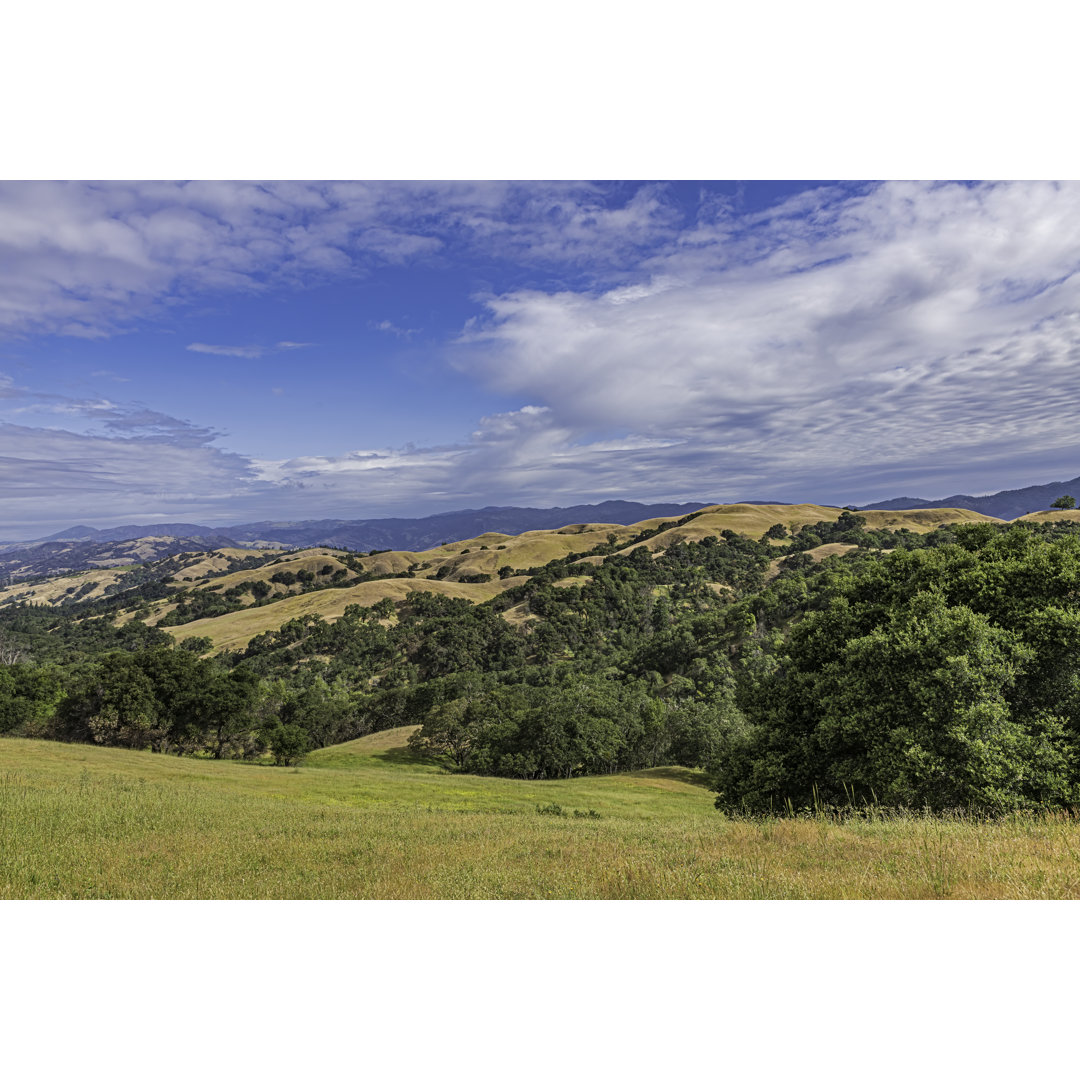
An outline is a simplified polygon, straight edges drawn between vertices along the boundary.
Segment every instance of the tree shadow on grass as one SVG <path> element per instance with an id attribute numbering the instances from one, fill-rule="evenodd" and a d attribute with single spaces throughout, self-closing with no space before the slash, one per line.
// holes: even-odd
<path id="1" fill-rule="evenodd" d="M 394 747 L 379 751 L 371 756 L 395 765 L 436 765 L 440 764 L 439 760 L 418 753 L 405 746 L 400 747 Z"/>
<path id="2" fill-rule="evenodd" d="M 702 772 L 679 766 L 661 766 L 641 770 L 637 770 L 627 775 L 651 779 L 671 780 L 708 789 L 710 788 L 710 778 Z"/>

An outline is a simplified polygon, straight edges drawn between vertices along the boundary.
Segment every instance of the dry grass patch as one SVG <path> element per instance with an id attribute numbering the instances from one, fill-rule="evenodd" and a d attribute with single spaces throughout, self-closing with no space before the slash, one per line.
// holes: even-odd
<path id="1" fill-rule="evenodd" d="M 346 569 L 350 577 L 356 577 L 338 557 L 342 553 L 327 549 L 314 549 L 305 551 L 256 568 L 239 571 L 197 583 L 196 588 L 223 591 L 246 582 L 262 581 L 271 584 L 270 578 L 282 571 L 288 571 L 295 574 L 303 570 L 309 571 L 321 579 L 320 570 L 327 565 L 331 566 L 332 572 L 341 569 Z M 289 587 L 273 583 L 273 588 L 284 593 L 289 593 Z"/>
<path id="2" fill-rule="evenodd" d="M 356 604 L 368 608 L 386 597 L 399 602 L 415 591 L 433 592 L 478 603 L 490 599 L 501 592 L 526 580 L 520 576 L 486 583 L 469 584 L 421 579 L 392 579 L 360 583 L 351 587 L 326 589 L 288 597 L 276 602 L 190 622 L 179 626 L 166 628 L 178 641 L 197 636 L 211 636 L 215 650 L 243 648 L 255 636 L 268 630 L 275 630 L 288 620 L 316 613 L 331 623 L 340 617 L 348 605 Z"/>
<path id="3" fill-rule="evenodd" d="M 866 518 L 866 528 L 871 529 L 892 529 L 906 528 L 915 533 L 924 533 L 932 531 L 941 525 L 947 524 L 988 522 L 998 524 L 1003 523 L 1002 519 L 992 517 L 970 510 L 955 508 L 933 508 L 895 511 L 859 511 L 859 515 Z"/>
<path id="4" fill-rule="evenodd" d="M 819 563 L 830 557 L 839 557 L 850 551 L 857 549 L 858 545 L 838 543 L 828 543 L 809 549 L 804 553 L 809 555 L 815 563 Z M 770 566 L 765 576 L 766 581 L 773 580 L 780 572 L 780 568 L 783 558 L 779 558 L 770 561 Z"/>
<path id="5" fill-rule="evenodd" d="M 96 599 L 105 595 L 105 587 L 118 583 L 134 564 L 121 567 L 74 572 L 31 584 L 14 584 L 0 589 L 0 602 L 25 602 L 58 606 L 66 597 L 90 584 L 95 587 L 80 596 L 80 600 Z"/>
<path id="6" fill-rule="evenodd" d="M 1075 509 L 1071 510 L 1048 510 L 1032 512 L 1013 520 L 1020 521 L 1046 522 L 1057 521 L 1064 521 L 1080 523 L 1080 510 Z"/>

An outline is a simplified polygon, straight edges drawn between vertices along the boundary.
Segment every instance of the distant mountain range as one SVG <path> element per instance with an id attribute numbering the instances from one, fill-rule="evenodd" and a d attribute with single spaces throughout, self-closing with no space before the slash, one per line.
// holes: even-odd
<path id="1" fill-rule="evenodd" d="M 217 527 L 187 523 L 157 523 L 150 525 L 126 525 L 102 531 L 82 524 L 34 541 L 21 541 L 21 546 L 51 542 L 89 541 L 100 543 L 131 540 L 151 536 L 193 538 L 222 534 L 240 543 L 263 541 L 292 547 L 322 545 L 365 549 L 380 548 L 419 550 L 492 531 L 514 535 L 532 529 L 550 529 L 583 522 L 630 524 L 652 517 L 680 516 L 705 507 L 708 503 L 672 503 L 650 504 L 618 500 L 556 508 L 493 507 L 452 511 L 421 518 L 325 519 L 290 521 L 264 521 Z"/>
<path id="2" fill-rule="evenodd" d="M 91 541 L 99 543 L 106 543 L 132 540 L 150 536 L 165 536 L 178 538 L 201 537 L 212 535 L 225 535 L 227 531 L 220 528 L 186 523 L 162 523 L 151 525 L 130 525 L 102 530 L 83 525 L 75 526 L 35 541 L 22 543 L 38 543 L 73 541 Z"/>
<path id="3" fill-rule="evenodd" d="M 264 521 L 217 527 L 188 523 L 162 523 L 99 529 L 81 524 L 37 540 L 0 542 L 0 578 L 13 579 L 143 561 L 178 552 L 233 547 L 279 546 L 297 548 L 323 545 L 360 551 L 389 550 L 420 551 L 491 532 L 516 535 L 526 531 L 556 529 L 575 523 L 607 523 L 625 525 L 656 517 L 680 517 L 712 504 L 701 502 L 648 504 L 614 499 L 601 503 L 549 508 L 489 507 L 446 512 L 421 518 L 329 519 L 290 521 Z M 888 510 L 957 507 L 1008 520 L 1049 507 L 1061 495 L 1072 495 L 1080 501 L 1080 476 L 1074 480 L 1040 485 L 982 496 L 957 495 L 937 500 L 903 497 L 870 504 L 859 508 Z"/>
<path id="4" fill-rule="evenodd" d="M 870 510 L 898 510 L 947 507 L 973 510 L 989 516 L 1010 520 L 1036 511 L 1050 509 L 1052 503 L 1064 495 L 1072 495 L 1080 502 L 1080 477 L 1072 480 L 1003 491 L 993 494 L 981 496 L 956 495 L 936 500 L 905 497 L 869 504 L 859 508 Z"/>
<path id="5" fill-rule="evenodd" d="M 159 558 L 180 550 L 210 550 L 214 548 L 275 545 L 296 548 L 322 545 L 357 550 L 424 550 L 491 531 L 515 535 L 528 530 L 553 529 L 571 524 L 595 522 L 628 525 L 653 517 L 683 516 L 710 504 L 700 502 L 647 504 L 620 500 L 553 508 L 489 507 L 443 513 L 423 518 L 392 518 L 357 520 L 329 519 L 294 521 L 267 521 L 219 527 L 187 523 L 158 523 L 151 525 L 129 525 L 101 530 L 81 524 L 37 540 L 0 544 L 0 576 L 16 579 Z M 155 543 L 133 544 L 155 537 Z"/>
<path id="6" fill-rule="evenodd" d="M 186 552 L 207 551 L 236 546 L 230 537 L 203 529 L 203 535 L 193 537 L 157 536 L 105 541 L 81 540 L 46 541 L 25 545 L 11 545 L 0 548 L 0 585 L 35 577 L 147 562 Z"/>
<path id="7" fill-rule="evenodd" d="M 391 518 L 360 520 L 328 519 L 296 522 L 268 521 L 228 527 L 224 530 L 239 541 L 269 540 L 294 547 L 322 544 L 360 549 L 426 550 L 442 543 L 471 538 L 486 532 L 498 532 L 514 535 L 530 530 L 553 529 L 576 523 L 596 522 L 628 525 L 651 517 L 681 516 L 705 507 L 708 503 L 646 504 L 619 500 L 544 509 L 513 507 L 491 507 L 448 512 L 421 518 Z"/>

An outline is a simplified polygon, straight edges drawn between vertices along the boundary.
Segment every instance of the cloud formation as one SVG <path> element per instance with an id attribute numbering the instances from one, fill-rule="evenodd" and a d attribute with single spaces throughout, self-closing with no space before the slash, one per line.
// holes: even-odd
<path id="1" fill-rule="evenodd" d="M 499 390 L 543 402 L 571 431 L 616 430 L 679 441 L 693 449 L 707 491 L 735 494 L 744 484 L 791 492 L 790 477 L 804 482 L 809 461 L 815 475 L 895 467 L 906 462 L 963 458 L 991 478 L 1037 435 L 1041 447 L 1076 453 L 1074 370 L 1080 358 L 1080 184 L 932 184 L 894 183 L 853 190 L 821 189 L 747 219 L 721 206 L 679 237 L 678 245 L 641 263 L 638 282 L 609 290 L 517 291 L 485 299 L 487 315 L 462 336 L 458 366 Z"/>
<path id="2" fill-rule="evenodd" d="M 891 183 L 823 186 L 751 215 L 722 197 L 703 198 L 688 218 L 662 186 L 642 186 L 625 198 L 591 185 L 461 184 L 28 185 L 12 203 L 0 190 L 0 325 L 12 332 L 111 333 L 133 316 L 204 290 L 261 288 L 366 273 L 375 265 L 445 259 L 465 248 L 546 271 L 542 284 L 485 293 L 451 352 L 457 369 L 486 388 L 530 404 L 482 419 L 453 443 L 256 460 L 215 449 L 216 431 L 141 404 L 35 394 L 0 376 L 9 469 L 0 473 L 0 494 L 40 511 L 61 492 L 69 522 L 107 504 L 113 521 L 135 510 L 220 520 L 413 513 L 487 503 L 548 505 L 613 497 L 700 499 L 769 498 L 857 503 L 904 493 L 931 497 L 1014 486 L 1080 474 L 1076 373 L 1080 359 L 1080 184 Z M 243 358 L 304 347 L 307 342 L 244 343 L 188 345 L 192 351 Z M 81 432 L 24 426 L 29 414 L 79 418 Z M 370 326 L 401 337 L 414 333 L 385 319 Z"/>
<path id="3" fill-rule="evenodd" d="M 259 358 L 265 351 L 265 347 L 258 345 L 226 345 L 201 343 L 197 342 L 187 345 L 187 351 L 205 354 L 245 358 Z"/>
<path id="4" fill-rule="evenodd" d="M 0 497 L 4 506 L 3 539 L 22 539 L 52 531 L 48 527 L 102 520 L 141 522 L 158 515 L 221 514 L 234 498 L 244 498 L 254 475 L 248 460 L 190 439 L 167 437 L 123 437 L 123 423 L 115 420 L 112 434 L 84 434 L 53 428 L 32 427 L 0 421 Z"/>
<path id="5" fill-rule="evenodd" d="M 396 325 L 389 320 L 384 319 L 378 322 L 373 322 L 369 324 L 370 327 L 381 332 L 390 334 L 407 340 L 421 332 L 418 328 L 403 328 Z"/>
<path id="6" fill-rule="evenodd" d="M 657 189 L 643 188 L 622 205 L 607 189 L 587 184 L 442 183 L 269 183 L 192 181 L 124 183 L 0 182 L 0 334 L 50 333 L 91 338 L 108 336 L 155 312 L 212 291 L 256 292 L 277 285 L 300 287 L 342 276 L 360 276 L 379 266 L 433 258 L 453 248 L 468 247 L 506 258 L 527 257 L 534 262 L 613 267 L 663 237 L 674 236 L 675 214 Z"/>

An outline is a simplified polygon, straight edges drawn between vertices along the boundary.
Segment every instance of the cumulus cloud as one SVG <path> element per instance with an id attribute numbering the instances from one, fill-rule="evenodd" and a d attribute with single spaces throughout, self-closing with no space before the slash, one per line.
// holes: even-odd
<path id="1" fill-rule="evenodd" d="M 808 461 L 818 478 L 858 462 L 864 473 L 909 461 L 960 455 L 990 476 L 1037 435 L 1042 447 L 1057 446 L 1064 461 L 1079 447 L 1072 420 L 1080 338 L 1080 184 L 934 184 L 896 183 L 851 190 L 823 189 L 748 219 L 735 217 L 722 206 L 682 236 L 675 247 L 641 262 L 638 281 L 608 290 L 520 290 L 484 299 L 488 314 L 462 334 L 458 366 L 501 391 L 542 401 L 569 430 L 615 429 L 661 439 L 675 435 L 697 462 L 703 490 L 732 492 L 748 482 L 782 490 L 786 477 L 805 479 Z M 665 454 L 678 474 L 679 453 Z"/>

